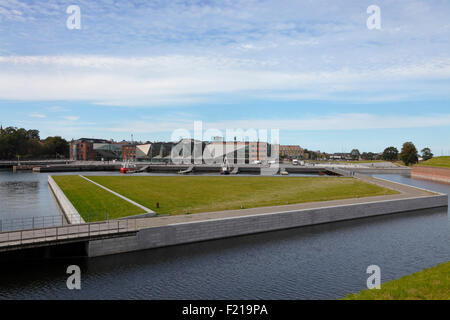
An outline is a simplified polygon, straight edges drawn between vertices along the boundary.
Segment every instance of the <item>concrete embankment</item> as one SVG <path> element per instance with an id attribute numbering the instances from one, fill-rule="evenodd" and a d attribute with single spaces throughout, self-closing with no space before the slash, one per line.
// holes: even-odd
<path id="1" fill-rule="evenodd" d="M 448 196 L 383 180 L 367 178 L 381 185 L 388 186 L 399 191 L 397 195 L 373 197 L 356 199 L 349 199 L 321 202 L 289 205 L 278 207 L 268 207 L 177 216 L 160 217 L 136 220 L 134 223 L 138 225 L 138 230 L 136 234 L 118 239 L 106 239 L 90 241 L 88 247 L 88 255 L 92 257 L 182 244 L 258 233 L 319 224 L 350 220 L 389 214 L 448 206 Z"/>
<path id="2" fill-rule="evenodd" d="M 33 172 L 41 173 L 46 172 L 76 172 L 80 171 L 84 172 L 89 171 L 116 171 L 120 170 L 121 166 L 120 164 L 110 164 L 94 165 L 56 165 L 40 166 L 36 166 L 32 168 Z"/>
<path id="3" fill-rule="evenodd" d="M 53 193 L 61 209 L 69 224 L 76 224 L 85 223 L 85 222 L 76 209 L 57 184 L 51 176 L 48 177 L 48 182 L 50 189 Z"/>
<path id="4" fill-rule="evenodd" d="M 431 167 L 425 166 L 414 166 L 412 169 L 411 177 L 416 178 L 434 181 L 444 183 L 450 184 L 450 168 Z"/>

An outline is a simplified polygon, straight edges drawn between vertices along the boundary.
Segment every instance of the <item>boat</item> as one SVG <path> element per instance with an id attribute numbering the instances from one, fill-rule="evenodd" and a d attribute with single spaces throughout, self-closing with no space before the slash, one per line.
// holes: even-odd
<path id="1" fill-rule="evenodd" d="M 133 173 L 136 172 L 137 169 L 135 164 L 129 161 L 127 161 L 123 163 L 121 168 L 120 171 L 123 174 Z"/>

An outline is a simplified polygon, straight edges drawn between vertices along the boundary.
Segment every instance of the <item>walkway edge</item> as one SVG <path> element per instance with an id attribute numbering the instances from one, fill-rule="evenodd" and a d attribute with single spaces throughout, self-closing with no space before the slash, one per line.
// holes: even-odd
<path id="1" fill-rule="evenodd" d="M 80 215 L 76 209 L 57 184 L 49 174 L 48 178 L 48 182 L 50 189 L 53 193 L 61 209 L 69 224 L 78 224 L 85 223 L 84 219 Z"/>
<path id="2" fill-rule="evenodd" d="M 417 197 L 338 206 L 270 213 L 236 217 L 221 218 L 208 220 L 174 223 L 161 226 L 147 227 L 139 226 L 138 234 L 119 239 L 115 238 L 90 241 L 88 248 L 88 256 L 93 257 L 177 245 L 259 233 L 308 226 L 386 215 L 448 206 L 448 197 L 444 195 L 433 195 L 431 196 Z"/>
<path id="3" fill-rule="evenodd" d="M 78 175 L 82 178 L 90 182 L 107 191 L 124 200 L 140 208 L 146 212 L 146 213 L 148 217 L 148 214 L 152 215 L 156 215 L 156 213 L 150 209 L 145 207 L 122 195 L 108 188 L 104 187 L 104 186 L 89 179 L 82 175 Z"/>

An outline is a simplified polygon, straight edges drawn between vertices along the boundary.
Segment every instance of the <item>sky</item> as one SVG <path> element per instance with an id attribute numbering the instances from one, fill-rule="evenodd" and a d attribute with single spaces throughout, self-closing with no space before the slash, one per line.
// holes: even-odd
<path id="1" fill-rule="evenodd" d="M 224 133 L 226 129 L 279 129 L 279 142 L 327 152 L 349 152 L 354 148 L 364 151 L 380 152 L 390 145 L 400 148 L 405 141 L 413 141 L 419 150 L 429 146 L 436 155 L 450 155 L 450 2 L 446 0 L 368 0 L 310 0 L 134 1 L 34 1 L 0 0 L 0 125 L 39 129 L 42 137 L 60 135 L 67 139 L 88 137 L 124 140 L 169 140 L 175 129 L 193 130 L 194 121 L 202 121 L 204 129 L 217 129 Z M 80 29 L 69 29 L 66 24 L 72 13 L 66 11 L 71 4 L 80 7 Z M 366 10 L 372 5 L 380 7 L 381 29 L 369 29 L 366 22 L 373 13 Z"/>

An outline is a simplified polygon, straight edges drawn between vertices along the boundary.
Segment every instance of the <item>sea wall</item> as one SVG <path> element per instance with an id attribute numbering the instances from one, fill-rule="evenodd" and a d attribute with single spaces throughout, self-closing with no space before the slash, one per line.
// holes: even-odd
<path id="1" fill-rule="evenodd" d="M 48 182 L 50 189 L 53 193 L 61 209 L 69 224 L 76 224 L 85 223 L 85 222 L 76 209 L 69 200 L 54 180 L 51 176 L 48 176 Z"/>
<path id="2" fill-rule="evenodd" d="M 411 175 L 413 178 L 417 178 L 429 180 L 446 183 L 450 184 L 450 169 L 444 168 L 435 167 L 419 166 L 413 166 Z"/>
<path id="3" fill-rule="evenodd" d="M 360 204 L 344 205 L 314 209 L 309 209 L 271 213 L 239 217 L 175 224 L 138 230 L 137 235 L 121 238 L 114 238 L 90 241 L 88 247 L 88 255 L 92 257 L 176 245 L 264 232 L 333 222 L 357 219 L 375 216 L 439 207 L 448 206 L 448 195 L 433 195 L 429 196 L 403 199 L 369 202 Z"/>

